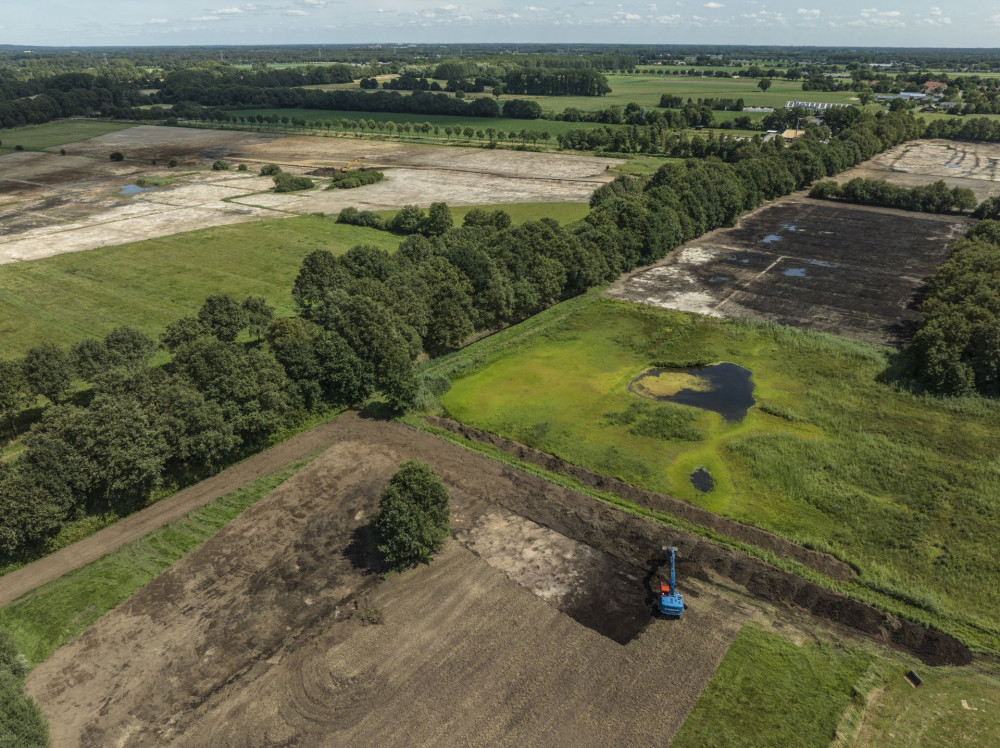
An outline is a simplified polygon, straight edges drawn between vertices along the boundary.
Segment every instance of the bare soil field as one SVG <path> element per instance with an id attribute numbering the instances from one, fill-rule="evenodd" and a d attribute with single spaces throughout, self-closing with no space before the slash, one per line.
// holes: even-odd
<path id="1" fill-rule="evenodd" d="M 742 218 L 736 227 L 712 232 L 678 249 L 660 262 L 622 277 L 607 292 L 610 296 L 652 305 L 727 318 L 751 318 L 841 335 L 876 344 L 898 344 L 908 337 L 920 315 L 913 307 L 914 295 L 921 284 L 945 259 L 950 245 L 973 224 L 968 218 L 828 203 L 795 196 L 776 201 Z"/>
<path id="2" fill-rule="evenodd" d="M 696 582 L 685 588 L 692 607 L 679 622 L 653 619 L 644 570 L 493 503 L 502 497 L 515 505 L 526 491 L 561 504 L 577 495 L 399 425 L 350 418 L 341 419 L 345 438 L 285 484 L 33 671 L 28 689 L 48 713 L 54 745 L 133 745 L 442 744 L 661 744 L 676 732 L 753 607 Z M 397 464 L 410 457 L 429 458 L 450 487 L 457 537 L 431 565 L 382 582 L 370 570 L 371 544 L 360 530 L 375 511 L 377 498 Z M 681 667 L 687 675 L 664 688 L 664 670 Z M 363 625 L 374 609 L 381 613 L 383 625 Z M 574 621 L 574 611 L 602 620 Z"/>
<path id="3" fill-rule="evenodd" d="M 923 185 L 941 179 L 953 187 L 966 187 L 972 190 L 980 201 L 996 193 L 1000 185 L 1000 144 L 966 142 L 943 140 L 916 140 L 897 146 L 838 176 L 838 181 L 843 182 L 856 177 L 883 179 L 895 184 L 908 187 Z"/>
<path id="4" fill-rule="evenodd" d="M 26 687 L 48 715 L 54 745 L 188 745 L 501 744 L 662 745 L 675 734 L 740 627 L 766 604 L 779 603 L 779 617 L 812 613 L 849 637 L 859 632 L 919 654 L 934 663 L 965 663 L 970 653 L 950 638 L 884 614 L 736 552 L 633 516 L 398 423 L 374 421 L 348 413 L 330 424 L 340 438 L 323 455 L 32 671 Z M 454 539 L 431 565 L 381 581 L 366 526 L 391 473 L 405 459 L 428 461 L 449 487 L 455 520 Z M 664 543 L 680 547 L 679 577 L 690 607 L 681 620 L 654 619 L 647 591 L 661 572 Z"/>
<path id="5" fill-rule="evenodd" d="M 375 210 L 396 209 L 407 203 L 427 206 L 436 200 L 458 205 L 529 202 L 586 202 L 595 188 L 614 177 L 605 170 L 621 161 L 577 156 L 318 137 L 285 137 L 243 132 L 148 126 L 139 126 L 64 146 L 67 153 L 15 153 L 0 157 L 0 263 L 95 248 L 217 225 L 320 211 L 334 213 L 349 205 Z M 277 195 L 269 192 L 271 179 L 253 176 L 260 163 L 278 163 L 295 174 L 337 169 L 359 155 L 367 165 L 387 169 L 385 182 L 354 189 Z M 125 197 L 117 190 L 141 176 L 169 177 L 182 175 L 168 186 Z M 206 169 L 219 157 L 251 166 L 251 172 L 213 172 Z M 107 158 L 114 150 L 125 154 L 125 162 L 112 163 Z M 171 158 L 180 162 L 176 169 L 164 168 Z"/>

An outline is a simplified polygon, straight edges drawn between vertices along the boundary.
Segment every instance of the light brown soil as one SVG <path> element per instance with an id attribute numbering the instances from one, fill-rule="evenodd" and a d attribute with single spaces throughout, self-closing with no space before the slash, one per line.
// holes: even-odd
<path id="1" fill-rule="evenodd" d="M 1000 144 L 966 142 L 942 140 L 918 140 L 908 142 L 891 149 L 860 165 L 838 176 L 837 180 L 843 183 L 855 177 L 885 180 L 906 187 L 924 185 L 940 179 L 952 187 L 965 187 L 973 190 L 979 201 L 997 193 L 1000 188 Z"/>
<path id="2" fill-rule="evenodd" d="M 587 499 L 403 426 L 346 416 L 337 420 L 343 440 L 33 671 L 27 688 L 47 712 L 54 745 L 323 745 L 502 744 L 659 745 L 675 733 L 752 608 L 694 582 L 686 590 L 691 607 L 680 621 L 652 620 L 645 606 L 646 627 L 624 647 L 559 611 L 574 598 L 572 585 L 586 586 L 594 600 L 611 588 L 636 586 L 635 574 L 623 560 L 528 521 L 495 503 L 533 494 L 550 498 L 556 506 Z M 366 569 L 371 543 L 357 530 L 369 520 L 389 476 L 401 461 L 414 457 L 430 461 L 450 487 L 458 537 L 431 566 L 395 576 L 382 585 Z M 359 612 L 381 610 L 384 625 L 362 625 Z M 632 609 L 607 613 L 636 617 Z"/>
<path id="3" fill-rule="evenodd" d="M 406 204 L 428 205 L 438 200 L 454 205 L 500 204 L 526 202 L 586 202 L 595 188 L 613 178 L 606 170 L 621 161 L 582 156 L 413 144 L 326 137 L 284 137 L 247 132 L 149 126 L 138 126 L 66 146 L 67 153 L 16 153 L 0 157 L 0 264 L 117 244 L 211 226 L 317 212 L 335 213 L 348 206 L 377 210 L 396 209 Z M 359 155 L 367 165 L 387 169 L 384 182 L 349 190 L 273 194 L 271 179 L 254 176 L 261 163 L 278 163 L 289 172 L 301 174 L 318 169 L 338 169 Z M 117 195 L 117 188 L 144 175 L 163 177 L 186 173 L 169 187 L 125 197 Z M 250 172 L 211 172 L 204 169 L 220 158 L 251 166 Z M 127 161 L 112 164 L 107 157 L 113 151 L 123 152 Z M 164 168 L 171 157 L 181 162 L 177 169 Z"/>

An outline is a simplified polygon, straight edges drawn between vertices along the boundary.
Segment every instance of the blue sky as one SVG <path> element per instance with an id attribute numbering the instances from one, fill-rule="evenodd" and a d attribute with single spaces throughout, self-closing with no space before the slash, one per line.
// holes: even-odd
<path id="1" fill-rule="evenodd" d="M 659 0 L 655 2 L 605 2 L 601 0 L 528 0 L 529 4 L 482 0 L 440 0 L 436 3 L 407 0 L 266 0 L 253 3 L 209 2 L 202 0 L 3 0 L 0 16 L 0 43 L 24 45 L 120 45 L 411 42 L 609 42 L 973 47 L 1000 46 L 1000 0 L 966 0 L 948 6 L 899 1 L 875 7 L 870 0 L 797 0 L 770 2 L 754 0 Z"/>

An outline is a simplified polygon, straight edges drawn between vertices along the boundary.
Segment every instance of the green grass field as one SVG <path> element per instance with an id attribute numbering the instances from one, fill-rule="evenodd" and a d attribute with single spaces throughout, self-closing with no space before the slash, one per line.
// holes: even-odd
<path id="1" fill-rule="evenodd" d="M 454 387 L 441 399 L 448 413 L 460 420 L 531 445 L 607 475 L 682 498 L 726 516 L 774 531 L 808 546 L 833 553 L 860 570 L 860 578 L 845 585 L 850 594 L 941 628 L 982 649 L 1000 653 L 1000 629 L 994 613 L 1000 606 L 1000 566 L 995 555 L 995 539 L 1000 531 L 1000 439 L 1000 403 L 979 399 L 957 400 L 925 398 L 900 391 L 878 381 L 889 365 L 886 350 L 835 337 L 746 322 L 730 322 L 613 301 L 590 295 L 552 308 L 526 326 L 517 326 L 429 365 L 429 370 L 452 375 Z M 625 389 L 628 382 L 652 364 L 688 365 L 729 360 L 752 370 L 757 404 L 741 422 L 731 424 L 709 411 L 651 404 L 643 417 L 653 425 L 676 417 L 678 408 L 688 413 L 695 438 L 647 437 L 620 418 L 639 398 Z M 687 476 L 703 465 L 715 478 L 715 488 L 708 494 L 697 493 Z"/>
<path id="2" fill-rule="evenodd" d="M 81 568 L 43 586 L 23 598 L 0 610 L 0 628 L 10 632 L 19 650 L 33 666 L 46 659 L 61 645 L 73 639 L 105 613 L 112 609 L 175 562 L 213 535 L 230 521 L 269 493 L 299 470 L 309 460 L 300 460 L 221 497 L 173 522 Z"/>
<path id="3" fill-rule="evenodd" d="M 252 294 L 265 296 L 281 315 L 293 313 L 291 289 L 303 258 L 314 249 L 327 249 L 338 255 L 361 243 L 394 251 L 402 237 L 386 232 L 334 223 L 333 217 L 299 216 L 209 228 L 144 241 L 18 263 L 0 264 L 0 357 L 15 357 L 43 340 L 66 345 L 86 337 L 101 337 L 118 325 L 130 324 L 156 337 L 171 320 L 196 311 L 208 295 L 225 292 L 239 298 Z M 516 224 L 550 215 L 565 224 L 583 218 L 589 209 L 584 203 L 527 203 L 479 207 L 506 210 Z M 471 208 L 458 206 L 452 210 L 457 224 Z"/>
<path id="4" fill-rule="evenodd" d="M 677 748 L 706 748 L 710 746 L 757 748 L 824 748 L 833 742 L 841 715 L 851 702 L 856 685 L 876 658 L 864 651 L 809 643 L 798 646 L 778 636 L 748 624 L 737 636 L 672 744 Z"/>
<path id="5" fill-rule="evenodd" d="M 26 149 L 42 149 L 77 142 L 135 126 L 134 124 L 75 119 L 71 119 L 24 127 L 0 129 L 0 141 L 3 145 L 0 152 L 8 152 L 14 150 L 14 146 L 21 145 Z"/>

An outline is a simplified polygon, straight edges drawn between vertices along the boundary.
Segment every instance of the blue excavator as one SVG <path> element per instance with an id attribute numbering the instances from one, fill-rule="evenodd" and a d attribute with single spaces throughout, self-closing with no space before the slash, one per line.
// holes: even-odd
<path id="1" fill-rule="evenodd" d="M 668 551 L 670 568 L 669 583 L 661 582 L 658 608 L 660 613 L 667 616 L 680 617 L 684 609 L 683 595 L 676 592 L 676 556 L 677 548 L 664 546 L 663 550 Z"/>

